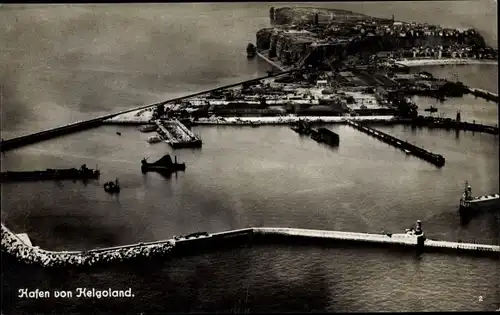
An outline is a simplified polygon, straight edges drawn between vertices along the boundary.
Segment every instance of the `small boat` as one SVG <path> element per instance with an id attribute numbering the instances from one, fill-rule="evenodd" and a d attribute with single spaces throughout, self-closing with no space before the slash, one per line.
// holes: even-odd
<path id="1" fill-rule="evenodd" d="M 159 143 L 159 142 L 163 141 L 163 137 L 162 137 L 158 135 L 154 136 L 152 136 L 148 138 L 147 142 L 151 144 L 155 143 Z"/>
<path id="2" fill-rule="evenodd" d="M 153 132 L 157 130 L 158 128 L 158 126 L 156 125 L 145 125 L 147 126 L 143 126 L 139 128 L 140 131 L 145 133 L 148 132 Z"/>
<path id="3" fill-rule="evenodd" d="M 121 132 L 116 132 L 117 135 L 121 136 Z"/>
<path id="4" fill-rule="evenodd" d="M 433 113 L 438 111 L 439 110 L 435 107 L 432 106 L 428 108 L 423 109 L 425 110 L 423 111 L 427 111 Z"/>
<path id="5" fill-rule="evenodd" d="M 115 182 L 111 181 L 105 183 L 104 185 L 104 189 L 106 192 L 112 194 L 121 192 L 120 191 L 120 187 L 118 181 L 118 179 L 116 179 Z"/>
<path id="6" fill-rule="evenodd" d="M 177 163 L 177 159 L 176 155 L 173 162 L 169 154 L 167 154 L 154 163 L 148 163 L 145 157 L 141 162 L 141 170 L 144 174 L 149 171 L 155 171 L 161 173 L 171 173 L 179 171 L 184 171 L 186 167 L 185 163 Z"/>

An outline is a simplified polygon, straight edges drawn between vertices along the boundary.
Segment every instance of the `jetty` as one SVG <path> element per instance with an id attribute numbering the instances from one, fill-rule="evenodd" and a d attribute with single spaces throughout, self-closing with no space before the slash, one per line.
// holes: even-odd
<path id="1" fill-rule="evenodd" d="M 498 94 L 485 90 L 477 88 L 469 88 L 469 93 L 477 97 L 480 97 L 485 99 L 489 101 L 497 102 L 498 104 L 499 100 Z"/>
<path id="2" fill-rule="evenodd" d="M 8 171 L 0 173 L 0 182 L 32 181 L 55 180 L 81 180 L 98 179 L 100 175 L 100 171 L 97 169 L 88 169 L 85 164 L 79 169 L 74 168 L 66 169 L 49 169 L 38 171 Z"/>
<path id="3" fill-rule="evenodd" d="M 468 122 L 457 119 L 428 116 L 423 116 L 421 115 L 414 118 L 407 118 L 395 117 L 383 119 L 369 120 L 357 120 L 363 122 L 364 125 L 377 126 L 402 125 L 420 127 L 425 127 L 432 129 L 458 130 L 476 132 L 485 133 L 495 135 L 499 135 L 499 130 L 498 126 L 480 124 L 473 122 Z M 459 114 L 456 118 L 460 118 Z"/>
<path id="4" fill-rule="evenodd" d="M 406 154 L 411 154 L 435 165 L 438 167 L 442 167 L 445 163 L 445 159 L 442 155 L 436 154 L 397 138 L 380 131 L 374 129 L 360 124 L 351 120 L 348 120 L 347 123 L 356 129 L 374 137 L 384 142 L 404 151 Z"/>
<path id="5" fill-rule="evenodd" d="M 172 120 L 156 120 L 155 122 L 158 126 L 160 135 L 164 137 L 165 141 L 171 145 L 173 149 L 184 148 L 201 148 L 202 144 L 202 140 L 191 131 L 179 121 L 176 119 Z"/>

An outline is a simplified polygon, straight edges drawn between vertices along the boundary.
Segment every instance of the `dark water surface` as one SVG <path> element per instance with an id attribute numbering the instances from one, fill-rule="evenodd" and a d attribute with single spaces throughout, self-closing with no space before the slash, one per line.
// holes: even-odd
<path id="1" fill-rule="evenodd" d="M 135 127 L 106 126 L 15 150 L 2 155 L 1 170 L 34 169 L 98 165 L 102 173 L 100 181 L 83 184 L 78 182 L 2 184 L 2 221 L 16 233 L 27 232 L 34 244 L 47 249 L 81 249 L 161 239 L 197 231 L 211 232 L 253 226 L 288 226 L 361 232 L 402 231 L 419 218 L 429 238 L 500 244 L 500 216 L 492 213 L 477 217 L 466 226 L 460 226 L 457 208 L 465 179 L 471 183 L 474 195 L 499 192 L 499 138 L 485 134 L 396 127 L 376 127 L 446 157 L 446 165 L 440 169 L 345 126 L 330 125 L 340 136 L 340 146 L 335 150 L 298 135 L 286 127 L 194 127 L 194 131 L 202 136 L 204 143 L 202 150 L 172 150 L 164 143 L 150 145 L 145 140 L 151 135 L 139 133 Z M 2 274 L 2 307 L 5 313 L 40 312 L 109 312 L 120 307 L 132 312 L 227 311 L 353 311 L 400 311 L 493 310 L 500 307 L 500 276 L 497 260 L 428 254 L 418 258 L 411 253 L 399 254 L 377 249 L 329 249 L 283 245 L 244 248 L 186 257 L 178 257 L 139 266 L 104 267 L 90 271 L 52 271 L 6 262 Z M 166 6 L 86 6 L 30 9 L 0 8 L 1 37 L 10 45 L 0 48 L 2 82 L 5 94 L 2 106 L 2 137 L 6 138 L 115 110 L 156 101 L 263 74 L 269 67 L 260 61 L 247 61 L 244 48 L 255 39 L 255 31 L 268 25 L 268 4 L 178 4 Z M 474 1 L 472 6 L 464 2 L 434 3 L 390 3 L 389 8 L 377 2 L 330 5 L 384 17 L 396 13 L 396 18 L 480 28 L 496 42 L 496 9 L 488 1 Z M 15 297 L 18 288 L 61 289 L 69 290 L 81 287 L 133 289 L 135 296 L 132 300 L 20 300 Z M 496 124 L 498 105 L 468 96 L 436 105 L 445 117 L 453 117 L 459 109 L 463 120 Z M 498 67 L 482 66 L 423 68 L 441 76 L 458 76 L 468 85 L 496 90 Z M 156 174 L 141 175 L 140 158 L 156 159 L 171 152 L 188 165 L 186 171 L 168 179 Z M 118 177 L 123 188 L 120 196 L 105 195 L 101 183 Z M 415 98 L 422 109 L 436 103 L 428 98 Z"/>

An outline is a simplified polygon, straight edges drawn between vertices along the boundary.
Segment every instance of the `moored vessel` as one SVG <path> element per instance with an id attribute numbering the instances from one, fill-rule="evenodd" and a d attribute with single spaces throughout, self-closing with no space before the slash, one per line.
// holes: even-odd
<path id="1" fill-rule="evenodd" d="M 97 169 L 88 169 L 85 164 L 78 169 L 74 168 L 66 169 L 48 169 L 41 171 L 14 171 L 1 172 L 0 177 L 0 182 L 21 181 L 31 181 L 54 180 L 79 180 L 98 179 L 100 175 L 100 171 Z"/>
<path id="2" fill-rule="evenodd" d="M 118 179 L 116 179 L 115 182 L 111 181 L 105 183 L 104 185 L 104 189 L 106 192 L 112 194 L 121 192 L 120 191 L 120 186 L 118 182 Z"/>
<path id="3" fill-rule="evenodd" d="M 427 111 L 433 113 L 437 112 L 438 110 L 436 107 L 432 106 L 428 107 L 430 108 L 425 108 L 424 111 Z"/>

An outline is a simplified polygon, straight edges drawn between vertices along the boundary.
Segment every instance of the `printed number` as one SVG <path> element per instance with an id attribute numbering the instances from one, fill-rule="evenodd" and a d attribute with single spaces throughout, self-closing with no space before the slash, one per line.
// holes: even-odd
<path id="1" fill-rule="evenodd" d="M 479 302 L 482 302 L 483 301 L 483 297 L 481 296 L 479 296 Z"/>

